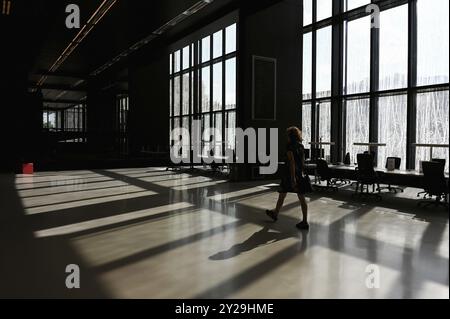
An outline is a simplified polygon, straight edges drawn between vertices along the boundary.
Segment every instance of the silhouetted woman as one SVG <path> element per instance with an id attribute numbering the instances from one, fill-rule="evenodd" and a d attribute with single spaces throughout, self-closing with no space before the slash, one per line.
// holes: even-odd
<path id="1" fill-rule="evenodd" d="M 306 193 L 311 192 L 311 187 L 309 179 L 306 176 L 304 158 L 304 147 L 302 144 L 302 132 L 296 127 L 290 127 L 287 130 L 288 145 L 287 143 L 287 160 L 282 175 L 282 180 L 280 184 L 279 197 L 275 210 L 267 210 L 266 214 L 275 221 L 277 221 L 279 212 L 283 206 L 284 201 L 288 193 L 296 193 L 300 202 L 303 216 L 303 220 L 295 226 L 299 229 L 304 230 L 309 229 L 308 218 L 308 208 L 305 197 Z"/>

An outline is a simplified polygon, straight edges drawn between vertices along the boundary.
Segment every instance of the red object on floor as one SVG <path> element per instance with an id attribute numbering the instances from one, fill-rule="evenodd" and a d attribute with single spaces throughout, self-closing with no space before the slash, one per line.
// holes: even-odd
<path id="1" fill-rule="evenodd" d="M 34 174 L 34 167 L 33 163 L 27 163 L 22 165 L 22 173 L 27 175 L 31 175 Z"/>

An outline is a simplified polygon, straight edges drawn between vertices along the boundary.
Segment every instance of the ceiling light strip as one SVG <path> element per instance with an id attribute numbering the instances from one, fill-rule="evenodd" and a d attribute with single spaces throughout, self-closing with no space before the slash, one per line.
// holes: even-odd
<path id="1" fill-rule="evenodd" d="M 49 72 L 55 72 L 64 62 L 72 53 L 85 38 L 112 7 L 118 0 L 104 0 L 101 4 L 91 16 L 86 23 L 60 55 L 51 67 L 50 66 Z M 36 85 L 41 87 L 48 77 L 48 75 L 43 75 L 40 79 Z"/>
<path id="2" fill-rule="evenodd" d="M 188 17 L 194 14 L 213 2 L 215 0 L 201 0 L 182 13 L 177 16 L 154 31 L 147 37 L 137 42 L 131 46 L 126 50 L 94 71 L 89 75 L 95 76 L 101 73 L 117 62 L 126 57 L 134 51 L 139 49 L 150 42 L 155 38 L 163 34 L 169 29 L 173 27 Z"/>

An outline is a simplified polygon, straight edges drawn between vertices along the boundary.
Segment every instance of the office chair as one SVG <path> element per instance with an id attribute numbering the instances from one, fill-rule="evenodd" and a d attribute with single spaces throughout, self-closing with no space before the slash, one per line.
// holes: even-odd
<path id="1" fill-rule="evenodd" d="M 425 188 L 424 191 L 419 192 L 417 195 L 417 197 L 421 197 L 419 196 L 423 195 L 423 199 L 432 198 L 429 193 Z M 441 164 L 445 169 L 446 161 L 445 159 L 432 159 L 432 162 L 436 162 Z"/>
<path id="2" fill-rule="evenodd" d="M 370 154 L 358 154 L 357 157 L 358 166 L 356 170 L 357 175 L 356 180 L 357 178 L 355 192 L 352 197 L 358 196 L 360 197 L 362 196 L 373 197 L 377 200 L 381 202 L 382 198 L 380 195 L 379 177 L 377 173 L 374 169 L 373 160 L 373 156 Z M 375 193 L 375 186 L 377 186 L 377 193 Z M 372 192 L 368 189 L 372 186 Z"/>
<path id="3" fill-rule="evenodd" d="M 310 149 L 304 149 L 305 160 L 309 160 L 311 158 L 311 154 Z"/>
<path id="4" fill-rule="evenodd" d="M 445 168 L 446 163 L 446 159 L 439 159 L 436 158 L 432 159 L 432 162 L 436 162 L 441 163 L 444 167 Z"/>
<path id="5" fill-rule="evenodd" d="M 312 160 L 315 161 L 321 159 L 323 159 L 325 156 L 325 151 L 326 150 L 317 148 L 313 148 L 311 149 L 311 153 L 310 155 Z"/>
<path id="6" fill-rule="evenodd" d="M 395 157 L 388 157 L 386 161 L 386 169 L 388 169 L 388 165 L 390 160 L 394 160 L 395 162 L 394 168 L 397 170 L 400 169 L 401 165 L 401 158 Z M 388 192 L 392 192 L 397 193 L 397 191 L 402 192 L 403 194 L 404 190 L 402 188 L 393 186 L 390 184 L 387 185 L 389 186 L 379 188 L 380 191 L 386 189 L 390 191 Z M 386 174 L 382 174 L 381 179 L 388 179 L 390 175 Z"/>
<path id="7" fill-rule="evenodd" d="M 426 201 L 419 201 L 418 206 L 428 207 L 432 205 L 436 207 L 441 206 L 448 208 L 448 201 L 449 187 L 444 175 L 444 170 L 445 166 L 441 163 L 437 162 L 423 162 L 423 175 L 424 173 L 423 184 L 424 190 L 426 191 L 430 198 L 435 197 L 434 201 L 430 200 Z"/>
<path id="8" fill-rule="evenodd" d="M 344 165 L 351 165 L 350 153 L 347 153 L 345 156 L 344 161 Z"/>
<path id="9" fill-rule="evenodd" d="M 338 191 L 338 181 L 333 174 L 333 173 L 328 166 L 327 162 L 324 160 L 320 159 L 316 161 L 317 168 L 316 169 L 316 173 L 318 177 L 318 182 L 326 181 L 326 186 L 318 185 L 314 185 L 317 187 L 322 189 L 329 190 Z"/>

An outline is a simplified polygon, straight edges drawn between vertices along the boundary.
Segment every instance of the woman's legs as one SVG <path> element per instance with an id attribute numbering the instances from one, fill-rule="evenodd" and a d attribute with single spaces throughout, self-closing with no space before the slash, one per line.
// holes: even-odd
<path id="1" fill-rule="evenodd" d="M 274 212 L 278 215 L 280 213 L 282 206 L 283 208 L 284 201 L 287 195 L 287 193 L 279 193 L 279 197 L 277 203 L 276 208 Z"/>
<path id="2" fill-rule="evenodd" d="M 302 223 L 308 223 L 308 206 L 304 195 L 300 194 L 298 194 L 298 199 L 299 199 L 302 211 L 303 219 Z"/>

